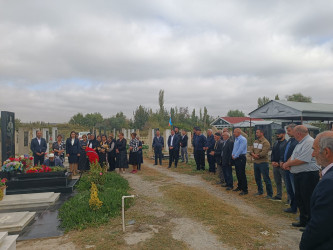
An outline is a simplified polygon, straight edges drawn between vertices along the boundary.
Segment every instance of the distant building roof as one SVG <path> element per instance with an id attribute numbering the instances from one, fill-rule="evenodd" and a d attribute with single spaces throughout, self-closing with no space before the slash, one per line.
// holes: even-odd
<path id="1" fill-rule="evenodd" d="M 251 121 L 263 121 L 263 119 L 259 118 L 253 118 L 255 119 L 248 117 L 219 117 L 210 124 L 213 126 L 214 126 L 219 129 L 219 128 L 228 127 L 233 127 L 234 125 L 235 124 L 246 121 L 250 121 L 251 118 Z"/>
<path id="2" fill-rule="evenodd" d="M 278 119 L 297 120 L 295 119 L 304 120 L 333 120 L 333 104 L 310 103 L 300 102 L 295 102 L 279 100 L 271 100 L 271 101 L 249 113 L 250 117 L 256 118 L 271 119 Z"/>

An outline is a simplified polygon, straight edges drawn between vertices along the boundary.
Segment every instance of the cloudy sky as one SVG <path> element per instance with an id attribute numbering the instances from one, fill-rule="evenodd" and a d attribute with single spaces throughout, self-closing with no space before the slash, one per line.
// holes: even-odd
<path id="1" fill-rule="evenodd" d="M 277 94 L 282 98 L 289 94 L 300 92 L 313 98 L 313 102 L 333 103 L 333 1 L 288 1 L 192 0 L 107 0 L 103 1 L 67 0 L 48 1 L 0 0 L 0 110 L 14 111 L 19 119 L 26 122 L 31 121 L 66 122 L 76 113 L 100 112 L 106 118 L 122 110 L 129 118 L 139 104 L 158 109 L 158 93 L 160 89 L 165 89 L 165 105 L 168 109 L 172 106 L 187 106 L 191 109 L 206 106 L 213 116 L 224 115 L 231 109 L 239 109 L 247 113 L 256 108 L 258 97 L 265 96 L 272 98 Z"/>

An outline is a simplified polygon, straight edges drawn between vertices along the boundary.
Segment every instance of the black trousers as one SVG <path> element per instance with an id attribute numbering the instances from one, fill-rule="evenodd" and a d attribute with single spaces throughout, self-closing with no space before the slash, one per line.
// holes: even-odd
<path id="1" fill-rule="evenodd" d="M 310 172 L 304 172 L 296 174 L 294 174 L 295 193 L 295 197 L 300 213 L 300 223 L 304 225 L 306 225 L 308 221 L 309 221 L 311 216 L 310 211 L 310 203 L 312 194 L 316 186 L 319 181 L 319 171 L 312 171 Z"/>
<path id="2" fill-rule="evenodd" d="M 36 155 L 34 155 L 34 165 L 42 165 L 44 162 L 44 157 L 45 155 L 44 154 L 40 156 Z"/>
<path id="3" fill-rule="evenodd" d="M 195 157 L 196 164 L 197 166 L 197 170 L 205 170 L 205 151 L 203 150 L 196 150 L 194 155 Z"/>
<path id="4" fill-rule="evenodd" d="M 115 155 L 108 155 L 108 161 L 109 167 L 109 171 L 114 171 L 116 167 L 116 160 Z"/>
<path id="5" fill-rule="evenodd" d="M 216 171 L 215 162 L 216 164 L 215 157 L 215 156 L 210 155 L 210 152 L 212 151 L 207 151 L 207 159 L 209 166 L 209 172 L 211 172 L 215 173 Z"/>
<path id="6" fill-rule="evenodd" d="M 238 189 L 243 190 L 241 191 L 247 192 L 248 190 L 247 180 L 245 171 L 246 161 L 246 156 L 244 155 L 240 155 L 239 157 L 234 160 L 235 164 L 236 176 L 237 176 L 238 184 Z"/>
<path id="7" fill-rule="evenodd" d="M 173 161 L 175 165 L 176 168 L 178 163 L 179 157 L 179 147 L 178 149 L 172 148 L 174 149 L 169 149 L 169 167 L 171 167 L 172 163 Z"/>
<path id="8" fill-rule="evenodd" d="M 154 148 L 155 160 L 155 165 L 157 165 L 157 162 L 159 158 L 159 164 L 162 165 L 162 149 L 160 148 Z"/>

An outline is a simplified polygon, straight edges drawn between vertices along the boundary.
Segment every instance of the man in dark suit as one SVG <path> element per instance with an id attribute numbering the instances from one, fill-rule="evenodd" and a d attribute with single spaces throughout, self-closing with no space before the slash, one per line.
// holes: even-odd
<path id="1" fill-rule="evenodd" d="M 159 164 L 162 165 L 162 151 L 164 147 L 164 139 L 161 135 L 160 137 L 160 131 L 158 130 L 157 129 L 156 134 L 153 140 L 152 146 L 154 150 L 155 160 L 155 164 L 153 165 L 157 165 L 157 161 L 159 158 Z"/>
<path id="2" fill-rule="evenodd" d="M 36 130 L 36 138 L 33 138 L 31 142 L 31 147 L 30 147 L 33 154 L 34 160 L 34 165 L 42 165 L 44 161 L 45 153 L 47 149 L 47 144 L 45 139 L 43 138 L 42 137 L 42 132 L 38 130 L 37 132 Z"/>
<path id="3" fill-rule="evenodd" d="M 312 156 L 316 158 L 317 164 L 324 167 L 322 171 L 322 178 L 314 189 L 311 199 L 311 217 L 306 227 L 301 239 L 300 246 L 300 250 L 311 249 L 333 249 L 333 176 L 333 131 L 325 131 L 317 136 L 313 144 L 313 151 Z"/>
<path id="4" fill-rule="evenodd" d="M 182 130 L 181 143 L 180 141 L 181 151 L 181 155 L 182 161 L 183 163 L 186 159 L 186 163 L 188 163 L 188 153 L 187 149 L 188 145 L 188 136 L 186 135 L 186 131 L 184 130 Z"/>
<path id="5" fill-rule="evenodd" d="M 169 155 L 169 164 L 168 168 L 172 168 L 171 167 L 173 160 L 175 163 L 175 168 L 177 168 L 178 161 L 179 155 L 179 151 L 180 143 L 179 138 L 175 133 L 174 129 L 172 129 L 171 132 L 171 134 L 168 139 Z M 178 158 L 177 156 L 178 154 Z"/>
<path id="6" fill-rule="evenodd" d="M 207 151 L 207 159 L 209 166 L 209 172 L 215 174 L 216 170 L 215 163 L 215 157 L 210 154 L 211 151 L 213 151 L 215 143 L 215 141 L 213 133 L 211 129 L 208 129 L 207 132 L 207 141 L 205 150 Z"/>
<path id="7" fill-rule="evenodd" d="M 222 155 L 221 153 L 222 161 L 222 169 L 224 177 L 226 184 L 226 190 L 231 190 L 233 189 L 233 185 L 232 166 L 232 154 L 234 143 L 230 138 L 230 136 L 229 132 L 223 132 L 222 136 L 223 138 Z"/>
<path id="8" fill-rule="evenodd" d="M 217 166 L 217 170 L 218 176 L 220 180 L 215 184 L 222 184 L 222 186 L 225 182 L 222 169 L 222 159 L 221 159 L 223 143 L 221 139 L 221 134 L 219 133 L 215 133 L 214 136 L 215 143 L 213 149 L 209 154 L 210 155 L 215 158 L 214 161 L 215 161 Z"/>

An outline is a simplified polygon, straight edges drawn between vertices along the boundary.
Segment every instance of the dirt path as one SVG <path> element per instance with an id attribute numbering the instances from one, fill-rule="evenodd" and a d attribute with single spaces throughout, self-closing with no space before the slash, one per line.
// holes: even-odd
<path id="1" fill-rule="evenodd" d="M 275 216 L 269 216 L 265 214 L 256 207 L 248 203 L 233 192 L 228 192 L 220 187 L 209 184 L 199 176 L 193 175 L 182 174 L 168 170 L 164 167 L 156 166 L 146 162 L 144 167 L 155 170 L 171 178 L 166 182 L 160 183 L 156 181 L 151 182 L 143 181 L 141 177 L 137 175 L 126 175 L 126 177 L 130 183 L 130 186 L 134 188 L 135 192 L 151 197 L 155 196 L 159 198 L 162 194 L 158 187 L 167 184 L 181 184 L 193 187 L 197 187 L 208 192 L 224 202 L 237 208 L 243 213 L 254 218 L 259 221 L 264 223 L 274 230 L 272 233 L 276 243 L 267 244 L 264 248 L 271 249 L 298 249 L 298 245 L 301 237 L 301 232 L 291 227 L 291 221 L 286 218 Z M 179 218 L 178 221 L 183 221 L 174 229 L 177 230 L 181 226 L 184 230 L 194 228 L 191 225 L 192 221 L 185 218 Z M 208 240 L 199 233 L 198 235 L 201 243 L 206 241 L 207 245 L 205 248 L 212 249 L 214 244 L 218 244 L 217 240 Z M 178 239 L 189 239 L 184 235 L 188 235 L 187 232 L 177 232 L 180 234 L 175 233 L 172 235 Z M 201 226 L 201 229 L 209 234 L 209 229 Z M 203 249 L 203 246 L 199 245 L 198 249 Z M 188 242 L 194 242 L 191 238 Z M 185 237 L 180 237 L 179 235 L 183 235 Z M 222 246 L 225 248 L 228 246 L 224 245 Z M 195 242 L 194 246 L 198 247 Z M 189 245 L 191 249 L 193 246 Z"/>

